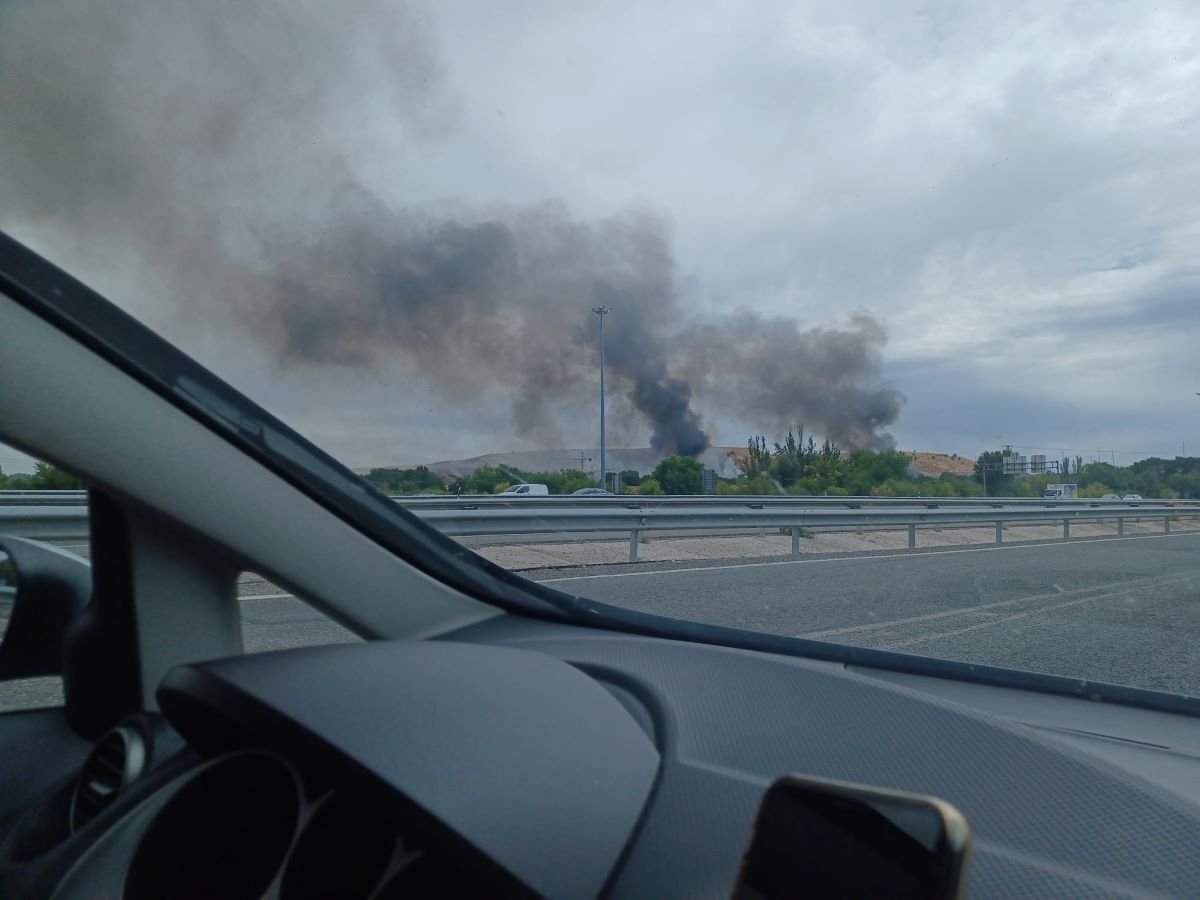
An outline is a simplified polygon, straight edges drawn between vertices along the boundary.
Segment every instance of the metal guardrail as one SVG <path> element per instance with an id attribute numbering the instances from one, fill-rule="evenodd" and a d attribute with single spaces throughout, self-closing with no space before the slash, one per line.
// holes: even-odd
<path id="1" fill-rule="evenodd" d="M 89 520 L 87 506 L 18 506 L 10 507 L 0 506 L 0 534 L 10 534 L 50 542 L 87 540 Z"/>
<path id="2" fill-rule="evenodd" d="M 82 490 L 43 491 L 7 490 L 0 490 L 0 506 L 33 506 L 85 505 L 87 501 L 87 492 Z"/>
<path id="3" fill-rule="evenodd" d="M 1077 508 L 1086 507 L 1109 508 L 1172 506 L 1200 508 L 1200 500 L 1121 500 L 976 497 L 914 497 L 763 495 L 631 495 L 562 496 L 558 495 L 505 497 L 500 495 L 459 495 L 397 496 L 391 498 L 401 505 L 413 509 L 460 509 L 504 507 L 553 509 L 582 504 L 589 508 L 653 508 L 675 506 L 804 508 L 819 507 L 848 508 L 886 507 L 890 506 L 940 508 L 970 507 L 1001 508 L 1016 506 Z"/>
<path id="4" fill-rule="evenodd" d="M 914 549 L 919 528 L 995 524 L 996 542 L 1003 542 L 1005 524 L 1061 524 L 1064 539 L 1070 539 L 1070 524 L 1114 520 L 1122 536 L 1127 520 L 1162 520 L 1165 533 L 1170 531 L 1172 519 L 1200 518 L 1200 503 L 1151 501 L 1043 501 L 995 504 L 990 500 L 954 502 L 898 498 L 810 498 L 678 497 L 635 503 L 619 498 L 566 498 L 506 499 L 500 502 L 405 503 L 405 507 L 427 523 L 451 536 L 629 533 L 629 561 L 635 561 L 641 534 L 651 531 L 747 530 L 786 529 L 791 533 L 792 554 L 797 556 L 803 530 L 856 530 L 869 527 L 900 526 L 907 528 L 909 549 Z M 0 531 L 50 541 L 86 540 L 87 536 L 87 509 L 83 506 L 0 506 Z"/>
<path id="5" fill-rule="evenodd" d="M 765 495 L 608 495 L 585 496 L 565 495 L 533 496 L 506 496 L 493 494 L 459 495 L 422 495 L 394 496 L 390 498 L 407 508 L 446 509 L 504 506 L 526 509 L 533 507 L 558 508 L 582 503 L 592 507 L 608 506 L 644 508 L 679 505 L 696 506 L 801 507 L 824 506 L 851 508 L 920 505 L 934 508 L 963 506 L 1000 508 L 1011 506 L 1058 507 L 1193 506 L 1200 508 L 1200 500 L 1104 500 L 1092 498 L 1066 499 L 984 497 L 920 497 Z M 32 506 L 87 505 L 87 491 L 18 491 L 0 490 L 0 506 Z"/>
<path id="6" fill-rule="evenodd" d="M 906 526 L 909 549 L 916 549 L 916 531 L 922 527 L 994 524 L 997 543 L 1003 542 L 1005 524 L 1062 524 L 1064 539 L 1069 539 L 1071 523 L 1116 520 L 1118 535 L 1123 535 L 1126 519 L 1163 519 L 1164 531 L 1169 532 L 1171 519 L 1183 516 L 1200 518 L 1200 507 L 1184 508 L 1163 506 L 1119 507 L 1016 507 L 931 508 L 910 503 L 906 507 L 900 504 L 852 509 L 811 507 L 777 508 L 690 506 L 682 505 L 618 509 L 596 508 L 542 508 L 413 509 L 423 520 L 452 536 L 539 534 L 549 532 L 582 533 L 629 532 L 629 561 L 636 561 L 638 543 L 642 532 L 657 530 L 746 529 L 789 529 L 793 555 L 797 555 L 803 530 L 850 530 L 882 526 Z"/>

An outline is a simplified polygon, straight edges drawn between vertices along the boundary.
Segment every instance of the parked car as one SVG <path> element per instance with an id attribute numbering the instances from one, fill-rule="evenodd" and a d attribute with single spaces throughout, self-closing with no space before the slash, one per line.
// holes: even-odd
<path id="1" fill-rule="evenodd" d="M 572 492 L 572 496 L 614 496 L 613 493 L 598 487 L 587 487 L 576 490 Z"/>
<path id="2" fill-rule="evenodd" d="M 513 485 L 502 492 L 498 496 L 545 496 L 549 495 L 548 485 L 542 484 L 520 483 L 522 484 Z"/>
<path id="3" fill-rule="evenodd" d="M 1100 499 L 1105 500 L 1120 500 L 1122 499 L 1121 495 L 1114 493 L 1108 493 L 1103 495 Z"/>

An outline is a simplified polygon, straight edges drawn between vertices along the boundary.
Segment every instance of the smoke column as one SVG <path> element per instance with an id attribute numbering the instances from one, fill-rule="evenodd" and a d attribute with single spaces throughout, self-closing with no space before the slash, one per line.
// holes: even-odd
<path id="1" fill-rule="evenodd" d="M 0 16 L 0 225 L 13 232 L 51 233 L 83 254 L 168 287 L 174 316 L 217 322 L 251 336 L 282 369 L 324 367 L 367 373 L 396 361 L 447 398 L 459 402 L 499 389 L 512 401 L 514 432 L 527 437 L 547 432 L 554 402 L 591 402 L 597 350 L 591 305 L 612 305 L 606 349 L 614 394 L 647 423 L 655 449 L 695 455 L 710 444 L 696 403 L 710 413 L 822 431 L 847 447 L 887 446 L 904 397 L 880 381 L 883 327 L 862 313 L 845 329 L 802 329 L 791 319 L 765 319 L 746 313 L 685 325 L 668 229 L 660 218 L 638 209 L 596 221 L 580 221 L 560 202 L 482 208 L 430 202 L 407 205 L 406 154 L 442 141 L 455 131 L 461 111 L 428 23 L 411 7 L 373 0 L 342 9 L 321 3 L 255 4 L 131 0 L 95 5 L 51 1 L 7 6 Z M 394 161 L 398 181 L 385 197 L 355 173 L 364 157 Z"/>

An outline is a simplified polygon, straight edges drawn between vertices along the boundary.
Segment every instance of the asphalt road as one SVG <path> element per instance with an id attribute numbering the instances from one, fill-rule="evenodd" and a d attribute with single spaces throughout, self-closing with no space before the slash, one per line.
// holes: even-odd
<path id="1" fill-rule="evenodd" d="M 721 625 L 944 658 L 1018 668 L 1200 696 L 1200 534 L 1176 535 L 797 560 L 623 566 L 538 574 L 538 579 L 559 589 L 636 610 Z"/>
<path id="2" fill-rule="evenodd" d="M 773 633 L 1030 670 L 1200 696 L 1200 533 L 1167 535 L 831 557 L 692 563 L 647 563 L 537 572 L 533 577 L 560 590 L 650 613 Z M 253 575 L 242 576 L 243 641 L 248 652 L 358 639 L 312 608 Z M 56 679 L 0 689 L 0 709 L 62 702 Z"/>

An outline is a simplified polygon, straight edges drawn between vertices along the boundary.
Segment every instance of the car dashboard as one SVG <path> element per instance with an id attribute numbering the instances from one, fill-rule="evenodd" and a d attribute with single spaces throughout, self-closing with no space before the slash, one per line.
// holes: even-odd
<path id="1" fill-rule="evenodd" d="M 780 775 L 798 773 L 938 796 L 962 810 L 974 835 L 965 893 L 969 896 L 1194 896 L 1200 889 L 1200 805 L 1072 740 L 874 674 L 810 660 L 503 617 L 437 641 L 347 644 L 242 656 L 175 668 L 158 688 L 161 713 L 142 715 L 99 740 L 80 773 L 49 793 L 0 839 L 0 887 L 7 896 L 160 898 L 374 898 L 491 896 L 596 897 L 730 897 L 764 790 Z M 1200 772 L 1194 754 L 1169 753 L 1184 781 Z M 54 816 L 67 815 L 70 828 L 55 827 Z"/>

